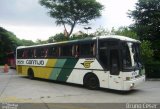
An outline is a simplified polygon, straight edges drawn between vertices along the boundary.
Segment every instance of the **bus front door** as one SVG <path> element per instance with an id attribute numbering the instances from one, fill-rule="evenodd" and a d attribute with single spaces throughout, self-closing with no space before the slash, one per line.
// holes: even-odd
<path id="1" fill-rule="evenodd" d="M 121 77 L 119 76 L 120 72 L 120 63 L 119 58 L 120 58 L 119 54 L 119 50 L 115 48 L 114 49 L 110 49 L 109 52 L 109 73 L 110 71 L 109 80 L 109 88 L 113 89 L 122 90 L 123 86 L 122 82 L 123 82 Z"/>

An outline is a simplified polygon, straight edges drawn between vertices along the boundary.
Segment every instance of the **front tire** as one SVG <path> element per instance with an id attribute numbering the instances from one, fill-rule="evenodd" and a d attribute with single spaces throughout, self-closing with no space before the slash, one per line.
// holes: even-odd
<path id="1" fill-rule="evenodd" d="M 96 75 L 92 74 L 89 74 L 85 76 L 84 81 L 84 86 L 88 88 L 89 89 L 94 90 L 99 88 L 99 81 Z"/>

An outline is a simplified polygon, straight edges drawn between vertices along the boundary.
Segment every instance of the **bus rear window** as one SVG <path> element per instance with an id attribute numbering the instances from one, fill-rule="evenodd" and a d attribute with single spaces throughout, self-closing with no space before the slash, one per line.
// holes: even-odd
<path id="1" fill-rule="evenodd" d="M 24 50 L 20 49 L 18 49 L 17 52 L 17 58 L 20 59 L 24 56 L 23 55 Z"/>

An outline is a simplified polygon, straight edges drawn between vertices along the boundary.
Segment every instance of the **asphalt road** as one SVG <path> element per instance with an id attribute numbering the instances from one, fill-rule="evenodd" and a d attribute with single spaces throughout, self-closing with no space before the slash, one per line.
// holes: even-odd
<path id="1" fill-rule="evenodd" d="M 100 105 L 104 108 L 106 103 L 160 103 L 160 81 L 147 81 L 140 86 L 136 88 L 136 89 L 126 93 L 122 93 L 122 92 L 105 89 L 95 90 L 89 90 L 81 86 L 72 84 L 57 83 L 57 82 L 39 79 L 31 80 L 25 77 L 18 75 L 17 75 L 15 70 L 10 69 L 8 73 L 4 73 L 0 70 L 0 103 L 25 103 L 25 105 L 27 105 L 26 103 L 34 103 L 35 106 L 37 102 L 39 104 L 39 109 L 51 109 L 49 108 L 53 106 L 58 108 L 55 109 L 75 109 L 75 105 L 76 105 L 77 109 L 89 109 L 94 107 L 95 109 L 99 109 L 99 104 L 95 104 L 96 103 L 105 103 Z M 58 103 L 78 103 L 78 104 L 67 104 L 68 106 L 60 104 Z M 0 108 L 4 106 L 4 107 L 8 104 L 1 104 Z M 84 103 L 89 107 L 84 106 L 84 104 L 79 104 L 80 103 Z M 93 104 L 89 104 L 91 103 L 95 103 Z M 57 104 L 52 104 L 55 103 Z"/>

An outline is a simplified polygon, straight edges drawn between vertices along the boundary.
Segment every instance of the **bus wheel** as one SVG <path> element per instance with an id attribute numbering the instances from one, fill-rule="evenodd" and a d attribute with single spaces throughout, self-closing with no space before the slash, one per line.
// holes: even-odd
<path id="1" fill-rule="evenodd" d="M 84 79 L 84 86 L 87 87 L 87 88 L 92 90 L 100 88 L 99 87 L 99 81 L 96 75 L 92 74 L 89 74 L 85 76 Z"/>
<path id="2" fill-rule="evenodd" d="M 34 79 L 34 73 L 32 69 L 29 69 L 28 71 L 28 75 L 29 79 Z"/>

